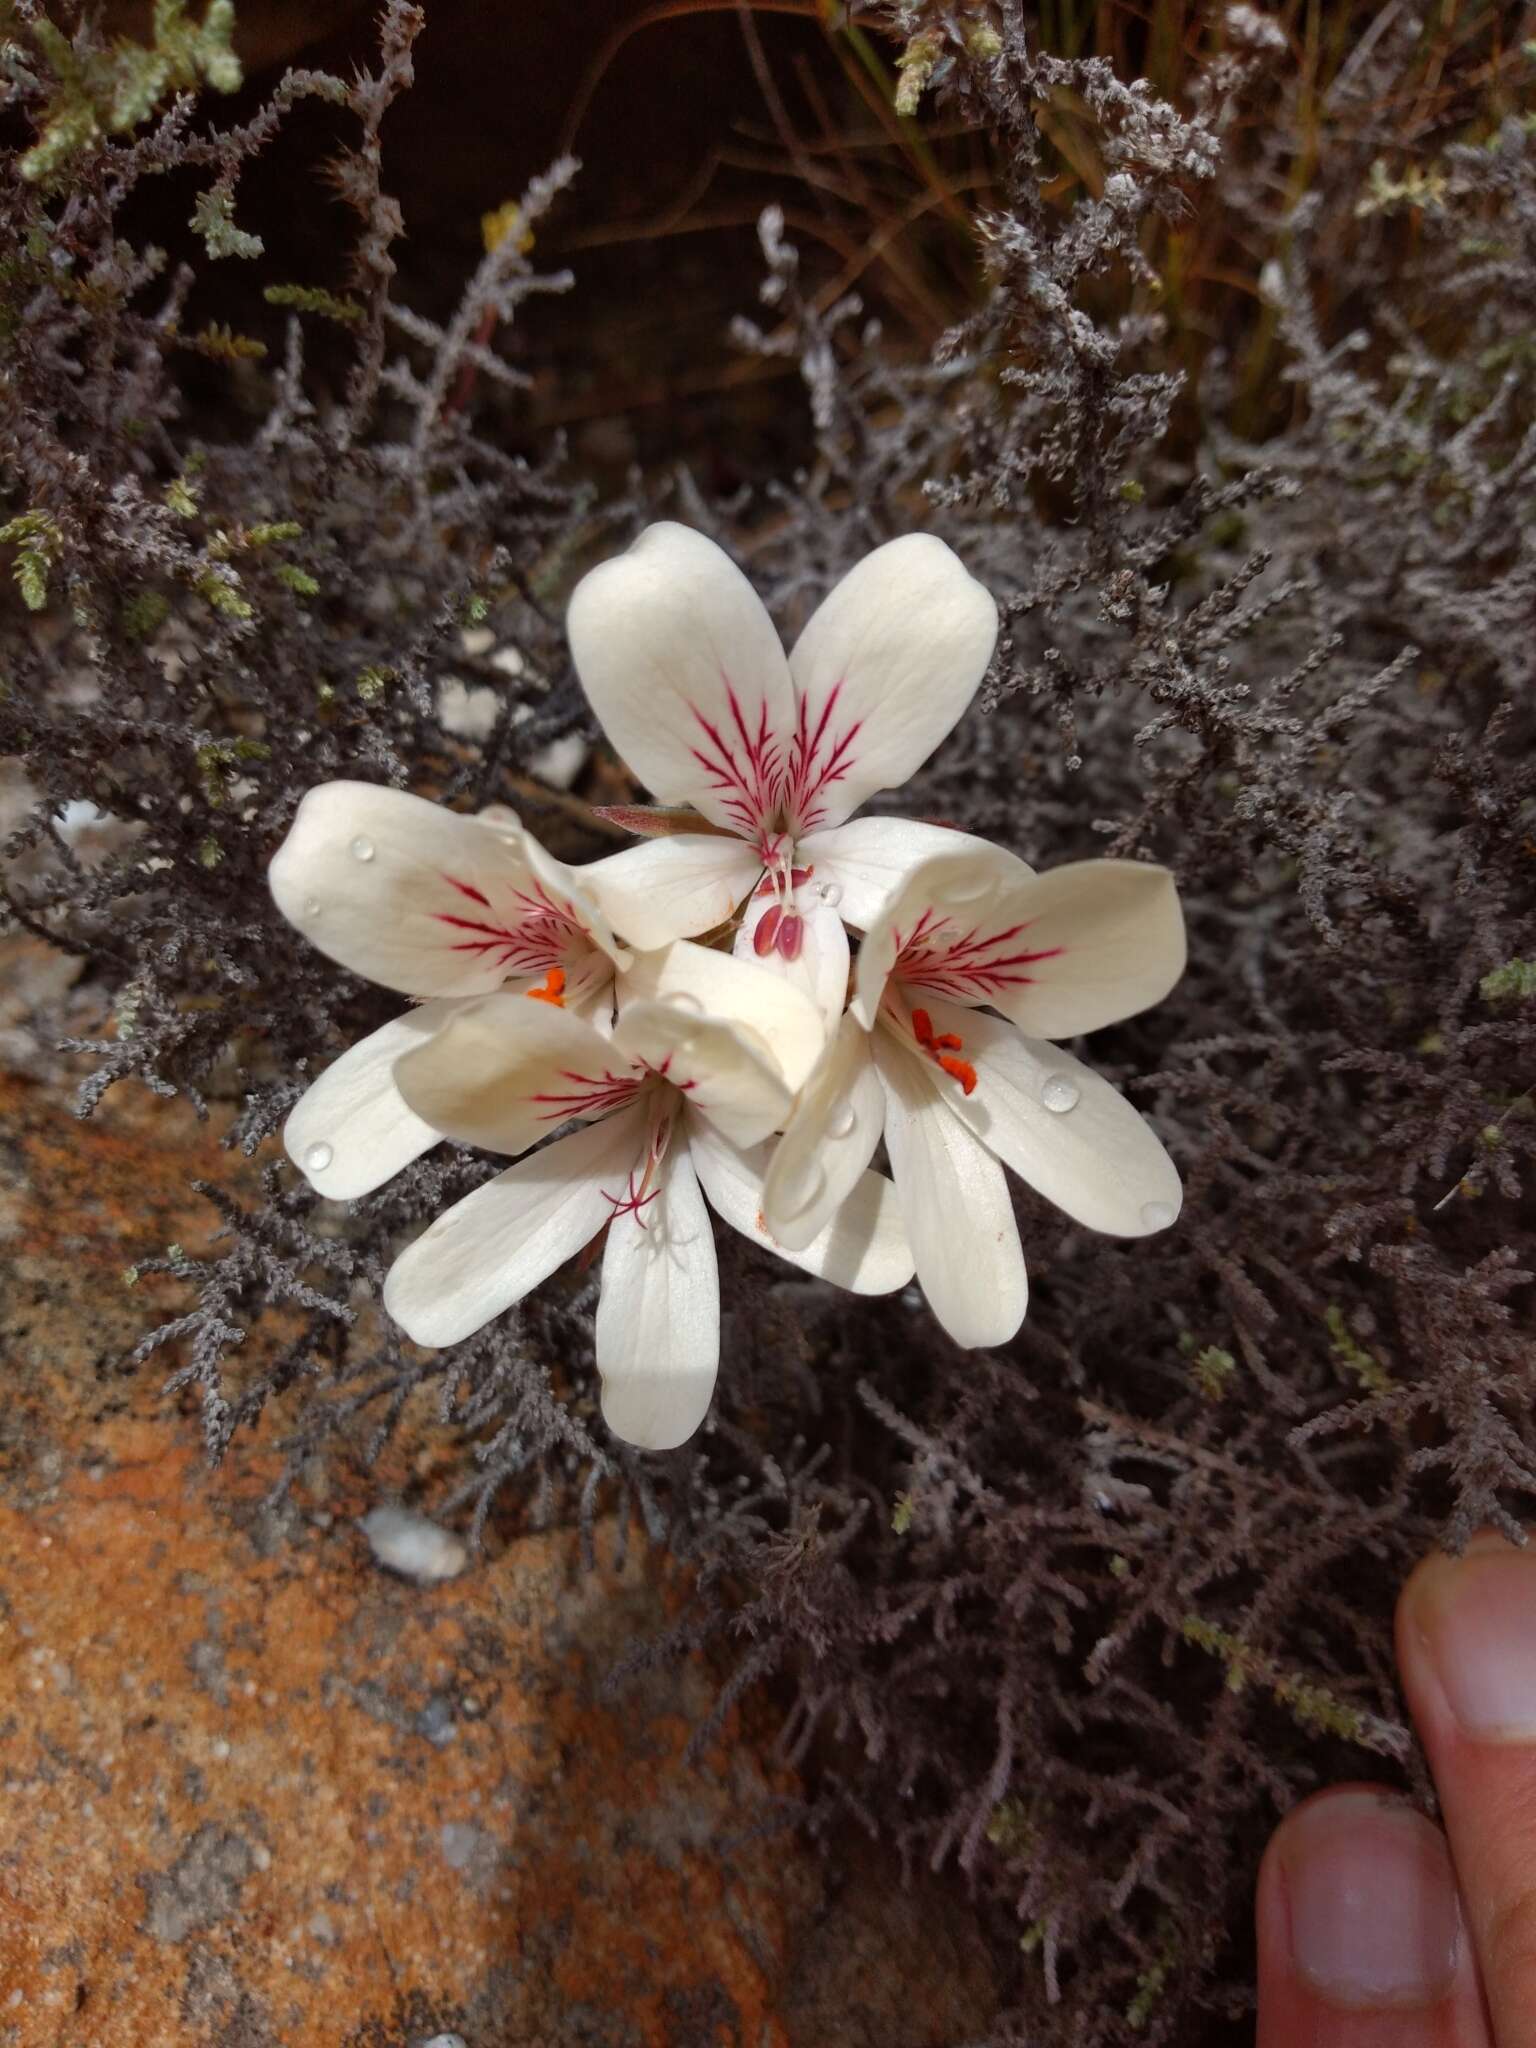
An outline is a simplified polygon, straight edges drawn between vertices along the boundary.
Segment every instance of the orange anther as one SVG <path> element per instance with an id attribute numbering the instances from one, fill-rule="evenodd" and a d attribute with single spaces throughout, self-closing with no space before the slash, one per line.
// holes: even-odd
<path id="1" fill-rule="evenodd" d="M 935 1035 L 930 1013 L 924 1008 L 914 1008 L 911 1014 L 912 1030 L 917 1043 L 942 1070 L 961 1084 L 964 1094 L 968 1096 L 976 1089 L 977 1077 L 974 1066 L 969 1062 L 953 1056 L 962 1050 L 964 1041 L 961 1037 L 951 1032 Z"/>
<path id="2" fill-rule="evenodd" d="M 566 977 L 564 969 L 558 966 L 552 966 L 546 971 L 544 987 L 527 990 L 526 994 L 530 999 L 546 1002 L 556 1007 L 564 1007 L 564 996 Z"/>

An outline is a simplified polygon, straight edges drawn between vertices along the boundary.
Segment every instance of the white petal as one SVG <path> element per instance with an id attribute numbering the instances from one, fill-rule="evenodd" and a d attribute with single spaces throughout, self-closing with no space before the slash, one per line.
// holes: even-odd
<path id="1" fill-rule="evenodd" d="M 763 1047 L 738 1025 L 686 1012 L 664 1002 L 626 1002 L 614 1027 L 614 1047 L 626 1060 L 640 1062 L 677 1088 L 692 1107 L 740 1144 L 753 1144 L 779 1127 L 788 1116 L 792 1095 Z"/>
<path id="2" fill-rule="evenodd" d="M 359 975 L 402 993 L 426 997 L 481 994 L 499 987 L 508 977 L 541 974 L 554 964 L 585 981 L 594 938 L 622 962 L 594 906 L 584 904 L 562 870 L 517 824 L 469 818 L 396 789 L 338 780 L 308 792 L 268 873 L 277 907 L 321 950 Z M 529 866 L 532 859 L 562 880 L 553 896 Z"/>
<path id="3" fill-rule="evenodd" d="M 610 1217 L 644 1144 L 643 1112 L 632 1110 L 569 1135 L 515 1165 L 446 1211 L 394 1261 L 384 1287 L 384 1308 L 415 1342 L 430 1347 L 446 1346 L 467 1337 L 522 1298 L 595 1237 Z"/>
<path id="4" fill-rule="evenodd" d="M 1135 1238 L 1168 1227 L 1178 1215 L 1183 1195 L 1177 1169 L 1149 1124 L 1108 1081 L 1058 1047 L 1025 1037 L 1009 1022 L 933 999 L 929 1007 L 934 1030 L 964 1037 L 962 1057 L 974 1067 L 977 1085 L 968 1097 L 942 1077 L 938 1082 L 953 1113 L 1026 1182 L 1084 1226 L 1112 1235 Z"/>
<path id="5" fill-rule="evenodd" d="M 794 890 L 787 908 L 771 895 L 753 897 L 732 946 L 735 958 L 758 964 L 807 996 L 820 1014 L 825 1032 L 831 1034 L 843 1014 L 848 991 L 850 947 L 840 911 L 821 898 L 813 884 L 807 883 Z"/>
<path id="6" fill-rule="evenodd" d="M 706 1015 L 744 1029 L 749 1044 L 759 1045 L 778 1068 L 792 1093 L 802 1085 L 822 1052 L 827 1033 L 821 1013 L 807 995 L 757 963 L 683 940 L 662 949 L 638 956 L 619 982 L 620 1007 L 632 1001 L 663 1001 L 690 1015 Z"/>
<path id="7" fill-rule="evenodd" d="M 1027 1282 L 1021 1246 L 1004 1173 L 990 1151 L 952 1113 L 925 1069 L 882 1029 L 874 1034 L 873 1053 L 886 1096 L 885 1136 L 888 1154 L 921 1285 L 936 1319 L 957 1344 L 970 1348 L 1002 1344 L 1018 1330 L 1027 1307 Z"/>
<path id="8" fill-rule="evenodd" d="M 608 1231 L 595 1329 L 596 1360 L 602 1377 L 601 1410 L 610 1429 L 622 1440 L 653 1451 L 675 1448 L 695 1432 L 708 1410 L 719 1366 L 720 1312 L 717 1261 L 711 1225 L 682 1135 L 677 1132 L 661 1167 L 657 1197 L 642 1209 L 617 1212 Z"/>
<path id="9" fill-rule="evenodd" d="M 352 1046 L 320 1075 L 291 1112 L 283 1132 L 285 1149 L 318 1194 L 333 1200 L 354 1200 L 373 1191 L 440 1140 L 441 1134 L 410 1110 L 394 1083 L 394 1061 L 427 1040 L 456 1012 L 458 1001 L 449 999 L 415 1007 Z"/>
<path id="10" fill-rule="evenodd" d="M 886 544 L 863 559 L 834 589 L 810 620 L 789 658 L 796 696 L 795 736 L 789 759 L 787 814 L 796 837 L 838 824 L 875 791 L 902 783 L 927 759 L 965 711 L 991 659 L 997 628 L 996 604 L 944 543 L 932 535 L 912 534 Z"/>
<path id="11" fill-rule="evenodd" d="M 937 854 L 983 849 L 990 843 L 947 826 L 887 816 L 865 816 L 799 840 L 796 849 L 796 861 L 813 867 L 816 886 L 835 890 L 836 905 L 846 924 L 866 931 L 913 869 Z"/>
<path id="12" fill-rule="evenodd" d="M 1033 1037 L 1057 1039 L 1092 1031 L 1136 1014 L 1163 1000 L 1178 980 L 1186 962 L 1185 930 L 1174 877 L 1162 866 L 1106 859 L 1070 864 L 1044 872 L 1013 891 L 998 911 L 1016 928 L 1031 958 L 1017 979 L 986 995 L 984 1000 Z"/>
<path id="13" fill-rule="evenodd" d="M 861 943 L 850 1007 L 866 1028 L 872 1028 L 888 978 L 894 973 L 913 1001 L 922 1001 L 929 991 L 964 1001 L 995 1002 L 1011 976 L 1027 975 L 1029 947 L 1010 926 L 1007 908 L 1033 879 L 1031 870 L 1011 853 L 986 841 L 974 840 L 964 849 L 935 856 L 912 870 L 898 892 L 886 902 Z"/>
<path id="14" fill-rule="evenodd" d="M 753 588 L 720 548 L 700 534 L 669 521 L 648 527 L 626 553 L 594 569 L 579 583 L 569 605 L 567 629 L 575 663 L 589 700 L 615 750 L 661 803 L 691 802 L 711 820 L 754 840 L 776 808 L 777 787 L 794 718 L 794 695 L 778 634 Z"/>
<path id="15" fill-rule="evenodd" d="M 726 1222 L 756 1243 L 792 1264 L 853 1292 L 866 1295 L 886 1294 L 908 1283 L 915 1267 L 895 1190 L 885 1176 L 860 1170 L 843 1202 L 813 1238 L 795 1250 L 770 1233 L 763 1219 L 764 1179 L 770 1158 L 770 1144 L 738 1149 L 690 1115 L 689 1141 L 696 1170 L 711 1205 Z"/>
<path id="16" fill-rule="evenodd" d="M 636 947 L 655 948 L 681 937 L 691 937 L 724 923 L 754 887 L 763 865 L 753 847 L 735 836 L 695 833 L 648 840 L 580 868 L 580 881 L 603 910 L 611 925 Z"/>
<path id="17" fill-rule="evenodd" d="M 762 1205 L 767 1226 L 780 1247 L 797 1252 L 815 1239 L 867 1167 L 882 1134 L 886 1099 L 871 1061 L 869 1036 L 851 1014 L 846 1012 L 832 1041 L 800 1093 L 767 1170 Z"/>
<path id="18" fill-rule="evenodd" d="M 396 1061 L 394 1080 L 409 1107 L 443 1136 L 515 1157 L 571 1119 L 595 1120 L 631 1102 L 644 1077 L 585 1019 L 521 994 L 500 993 L 461 1007 L 434 1036 Z"/>

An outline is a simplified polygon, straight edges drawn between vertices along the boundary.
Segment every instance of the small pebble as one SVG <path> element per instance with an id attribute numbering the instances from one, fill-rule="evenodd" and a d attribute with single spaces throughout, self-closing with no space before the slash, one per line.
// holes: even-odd
<path id="1" fill-rule="evenodd" d="M 380 1506 L 361 1519 L 361 1526 L 375 1558 L 383 1567 L 424 1586 L 440 1583 L 459 1575 L 469 1559 L 463 1540 L 423 1516 L 399 1507 Z"/>

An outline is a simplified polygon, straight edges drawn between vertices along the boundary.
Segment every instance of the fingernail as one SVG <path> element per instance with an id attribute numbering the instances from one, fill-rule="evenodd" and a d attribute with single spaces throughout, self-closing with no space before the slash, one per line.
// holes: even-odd
<path id="1" fill-rule="evenodd" d="M 1459 1956 L 1460 1914 L 1453 1872 L 1443 1837 L 1427 1820 L 1398 1801 L 1365 1792 L 1341 1792 L 1303 1808 L 1284 1824 L 1277 1843 L 1289 1906 L 1293 1960 L 1298 1974 L 1327 2001 L 1344 2009 L 1423 2008 L 1444 1999 L 1453 1986 Z"/>
<path id="2" fill-rule="evenodd" d="M 1461 1558 L 1438 1557 L 1422 1568 L 1409 1587 L 1409 1612 L 1454 1716 L 1464 1732 L 1476 1740 L 1498 1743 L 1536 1743 L 1536 1556 L 1495 1538 L 1478 1539 Z"/>

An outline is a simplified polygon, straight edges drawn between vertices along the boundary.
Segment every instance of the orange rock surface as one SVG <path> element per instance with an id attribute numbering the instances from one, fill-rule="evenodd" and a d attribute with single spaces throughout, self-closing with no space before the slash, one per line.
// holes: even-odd
<path id="1" fill-rule="evenodd" d="M 938 2044 L 982 2031 L 995 2000 L 986 1955 L 960 1903 L 903 1893 L 879 1863 L 824 1864 L 778 1826 L 799 1787 L 765 1759 L 771 1712 L 737 1714 L 697 1764 L 682 1755 L 716 1682 L 699 1658 L 610 1692 L 604 1678 L 666 1615 L 664 1580 L 636 1549 L 621 1574 L 606 1530 L 597 1571 L 584 1571 L 569 1533 L 523 1534 L 444 1584 L 424 1589 L 380 1570 L 356 1524 L 363 1510 L 453 1454 L 452 1438 L 416 1424 L 371 1475 L 334 1465 L 276 1511 L 264 1504 L 277 1459 L 256 1437 L 215 1474 L 203 1462 L 194 1414 L 161 1394 L 163 1362 L 125 1371 L 120 1358 L 147 1325 L 184 1307 L 184 1290 L 166 1279 L 125 1288 L 122 1269 L 173 1239 L 198 1252 L 215 1220 L 186 1183 L 247 1172 L 183 1111 L 121 1092 L 83 1126 L 42 1086 L 0 1078 L 0 2023 L 0 2045 L 55 2048 L 414 2048 L 455 2035 L 469 2048 L 770 2048 L 770 2044 Z"/>

